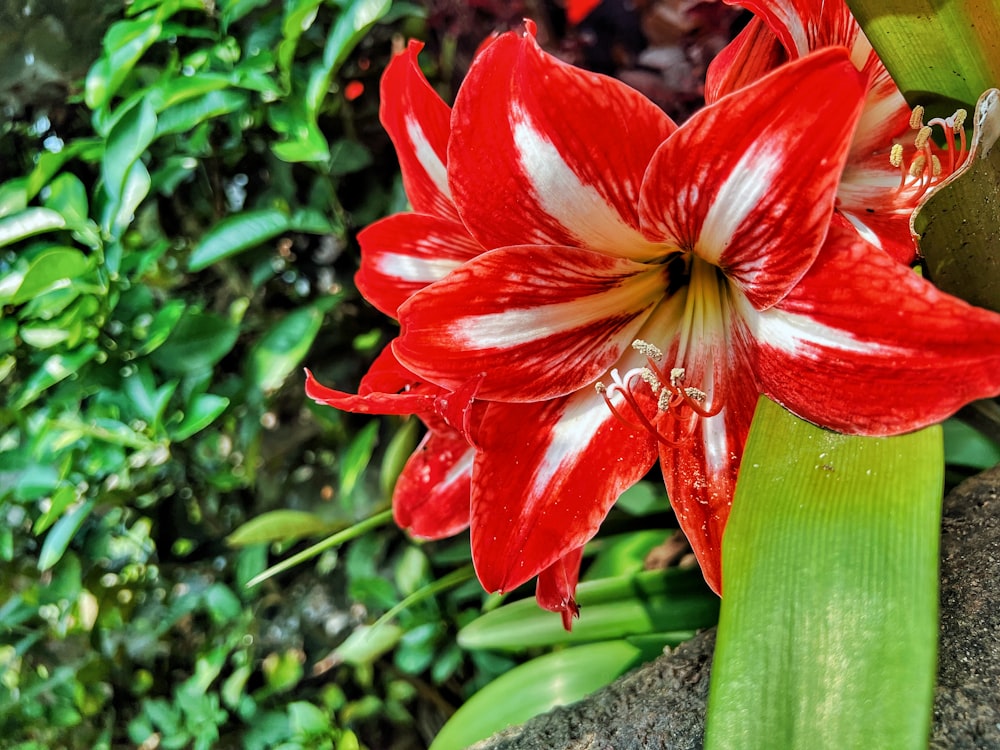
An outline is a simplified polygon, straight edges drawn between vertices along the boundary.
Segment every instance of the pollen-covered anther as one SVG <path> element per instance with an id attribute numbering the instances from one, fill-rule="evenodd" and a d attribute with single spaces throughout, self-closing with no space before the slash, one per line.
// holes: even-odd
<path id="1" fill-rule="evenodd" d="M 658 361 L 662 359 L 663 355 L 661 350 L 653 344 L 640 339 L 637 339 L 632 342 L 633 349 L 644 356 L 654 361 Z"/>
<path id="2" fill-rule="evenodd" d="M 670 375 L 670 383 L 675 389 L 680 387 L 684 380 L 686 375 L 685 369 L 680 367 L 671 368 Z"/>
<path id="3" fill-rule="evenodd" d="M 918 154 L 909 165 L 908 174 L 912 177 L 920 177 L 923 173 L 928 159 L 922 154 Z"/>
<path id="4" fill-rule="evenodd" d="M 942 173 L 942 165 L 939 158 L 935 154 L 932 157 L 932 175 L 935 177 L 939 177 Z"/>
<path id="5" fill-rule="evenodd" d="M 685 394 L 691 399 L 699 403 L 704 403 L 707 399 L 707 394 L 703 391 L 697 388 L 692 387 L 688 387 L 684 389 Z"/>
<path id="6" fill-rule="evenodd" d="M 890 151 L 889 161 L 892 166 L 897 168 L 901 166 L 903 162 L 903 145 L 898 143 L 893 145 Z"/>
<path id="7" fill-rule="evenodd" d="M 657 374 L 653 372 L 650 368 L 642 368 L 640 371 L 640 377 L 650 388 L 654 394 L 658 393 L 662 387 L 662 385 Z"/>
<path id="8" fill-rule="evenodd" d="M 910 116 L 909 125 L 911 129 L 916 130 L 920 129 L 923 125 L 924 107 L 920 105 L 916 105 L 913 109 Z"/>
<path id="9" fill-rule="evenodd" d="M 925 147 L 932 133 L 932 129 L 930 126 L 924 125 L 918 131 L 914 139 L 914 145 L 916 149 L 921 150 Z"/>

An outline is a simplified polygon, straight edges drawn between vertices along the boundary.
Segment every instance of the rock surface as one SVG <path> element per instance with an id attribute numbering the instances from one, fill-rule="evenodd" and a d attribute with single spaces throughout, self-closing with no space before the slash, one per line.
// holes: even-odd
<path id="1" fill-rule="evenodd" d="M 945 498 L 941 542 L 941 606 L 938 681 L 930 746 L 934 750 L 1000 750 L 1000 465 L 963 483 Z M 475 750 L 696 750 L 702 747 L 703 729 L 715 632 L 708 630 L 669 653 L 631 673 L 577 704 L 561 707 L 475 745 Z"/>

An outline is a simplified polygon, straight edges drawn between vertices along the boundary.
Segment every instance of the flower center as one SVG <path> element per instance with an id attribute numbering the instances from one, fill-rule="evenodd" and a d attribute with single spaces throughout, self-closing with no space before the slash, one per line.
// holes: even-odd
<path id="1" fill-rule="evenodd" d="M 689 381 L 688 369 L 682 364 L 691 361 L 710 364 L 718 357 L 727 355 L 720 347 L 725 345 L 727 294 L 728 283 L 715 266 L 693 256 L 687 256 L 690 268 L 683 314 L 676 332 L 676 344 L 671 355 L 676 366 L 664 367 L 664 354 L 656 345 L 641 339 L 634 340 L 631 347 L 645 359 L 645 364 L 629 369 L 622 375 L 616 367 L 610 371 L 611 384 L 597 382 L 595 387 L 615 416 L 630 428 L 648 432 L 664 445 L 679 447 L 691 439 L 700 419 L 719 415 L 724 405 L 724 383 L 694 383 Z M 708 367 L 706 376 L 711 378 L 712 368 Z M 710 387 L 712 399 L 707 391 Z"/>
<path id="2" fill-rule="evenodd" d="M 895 167 L 899 168 L 901 177 L 897 192 L 916 189 L 918 196 L 922 195 L 931 187 L 938 184 L 952 173 L 956 166 L 956 157 L 963 158 L 967 150 L 966 136 L 963 126 L 968 112 L 960 108 L 952 115 L 946 118 L 933 118 L 925 125 L 923 121 L 924 108 L 918 105 L 911 111 L 910 126 L 916 133 L 910 153 L 901 143 L 894 144 L 890 152 L 890 163 Z M 934 126 L 939 126 L 943 130 L 947 147 L 948 161 L 947 171 L 943 169 L 939 157 L 933 153 L 931 138 Z M 957 144 L 955 135 L 959 136 Z"/>

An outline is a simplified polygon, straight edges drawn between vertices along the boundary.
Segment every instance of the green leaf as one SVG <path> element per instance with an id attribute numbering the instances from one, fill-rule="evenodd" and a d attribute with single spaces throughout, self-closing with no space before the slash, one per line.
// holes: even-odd
<path id="1" fill-rule="evenodd" d="M 112 202 L 120 200 L 126 188 L 127 178 L 134 164 L 146 150 L 155 137 L 157 125 L 157 115 L 152 105 L 144 98 L 138 100 L 118 118 L 107 137 L 106 149 L 102 161 L 102 176 L 104 180 L 105 190 Z"/>
<path id="2" fill-rule="evenodd" d="M 88 500 L 57 521 L 46 536 L 39 554 L 37 565 L 38 569 L 43 572 L 52 568 L 62 557 L 73 538 L 83 523 L 89 516 L 95 505 L 95 500 Z"/>
<path id="3" fill-rule="evenodd" d="M 339 494 L 342 498 L 350 496 L 370 461 L 377 441 L 379 424 L 377 421 L 372 421 L 363 428 L 354 438 L 341 458 L 340 467 L 340 479 Z"/>
<path id="4" fill-rule="evenodd" d="M 709 750 L 767 750 L 778 747 L 829 748 L 862 747 L 915 750 L 927 747 L 932 711 L 937 631 L 937 556 L 943 471 L 941 430 L 938 426 L 898 437 L 870 438 L 839 435 L 808 424 L 762 397 L 750 431 L 723 547 L 723 598 L 711 684 L 705 747 Z"/>
<path id="5" fill-rule="evenodd" d="M 104 37 L 104 53 L 92 66 L 86 77 L 84 100 L 90 109 L 95 110 L 106 106 L 141 57 L 159 36 L 163 27 L 152 12 L 138 19 L 118 21 L 110 27 Z"/>
<path id="6" fill-rule="evenodd" d="M 554 707 L 575 702 L 607 684 L 643 661 L 643 651 L 623 641 L 612 641 L 567 649 L 532 660 L 500 676 L 466 701 L 446 723 L 430 746 L 430 750 L 463 750 L 474 743 L 508 727 L 519 724 Z"/>
<path id="7" fill-rule="evenodd" d="M 941 115 L 950 114 L 958 105 L 970 109 L 983 91 L 1000 83 L 1000 0 L 854 0 L 848 0 L 848 4 L 876 51 L 909 103 L 930 105 Z"/>
<path id="8" fill-rule="evenodd" d="M 171 133 L 181 133 L 190 131 L 203 122 L 245 108 L 248 104 L 249 98 L 244 92 L 228 89 L 209 92 L 173 105 L 161 112 L 157 121 L 156 138 Z"/>
<path id="9" fill-rule="evenodd" d="M 499 649 L 517 651 L 532 647 L 588 642 L 655 632 L 697 629 L 715 624 L 718 613 L 718 598 L 707 589 L 699 570 L 672 569 L 668 571 L 647 571 L 635 575 L 585 582 L 578 586 L 576 596 L 581 612 L 571 632 L 564 631 L 560 616 L 539 608 L 533 598 L 502 606 L 479 617 L 459 632 L 458 641 L 464 649 Z"/>
<path id="10" fill-rule="evenodd" d="M 289 229 L 290 218 L 287 213 L 278 209 L 258 209 L 245 211 L 229 217 L 221 221 L 204 235 L 201 242 L 193 251 L 188 261 L 189 270 L 195 272 L 202 270 L 219 261 L 259 245 L 279 235 Z"/>
<path id="11" fill-rule="evenodd" d="M 290 373 L 298 367 L 308 353 L 320 329 L 324 315 L 322 310 L 317 306 L 309 306 L 296 311 L 282 318 L 264 334 L 251 350 L 248 359 L 249 382 L 266 393 L 277 389 L 283 384 Z"/>
<path id="12" fill-rule="evenodd" d="M 91 262 L 81 251 L 68 247 L 55 246 L 42 250 L 29 261 L 17 264 L 10 275 L 11 289 L 0 290 L 0 302 L 17 305 L 40 297 L 52 291 L 70 286 L 75 279 L 89 270 Z M 21 283 L 14 285 L 19 276 Z"/>
<path id="13" fill-rule="evenodd" d="M 331 532 L 331 523 L 317 514 L 303 511 L 283 509 L 267 512 L 241 525 L 226 538 L 227 545 L 240 547 L 263 543 L 278 542 L 290 542 L 302 538 Z"/>
<path id="14" fill-rule="evenodd" d="M 34 235 L 64 228 L 66 224 L 65 218 L 58 212 L 49 208 L 39 207 L 31 207 L 10 215 L 0 218 L 0 247 L 8 245 Z"/>
<path id="15" fill-rule="evenodd" d="M 35 400 L 47 389 L 75 373 L 86 364 L 98 356 L 100 350 L 95 344 L 86 344 L 70 354 L 54 354 L 48 357 L 44 362 L 25 382 L 20 391 L 12 401 L 11 406 L 15 409 L 21 409 Z"/>
<path id="16" fill-rule="evenodd" d="M 183 375 L 210 369 L 232 349 L 239 335 L 239 325 L 215 314 L 188 309 L 175 326 L 167 340 L 151 355 L 154 363 L 169 374 Z"/>
<path id="17" fill-rule="evenodd" d="M 285 92 L 290 91 L 292 64 L 300 36 L 313 25 L 316 15 L 323 0 L 287 0 L 282 24 L 282 40 L 278 47 L 277 59 L 281 82 Z"/>
<path id="18" fill-rule="evenodd" d="M 229 398 L 203 393 L 194 397 L 188 405 L 181 423 L 169 430 L 171 439 L 178 442 L 183 441 L 212 424 L 218 416 L 222 414 L 229 405 Z"/>

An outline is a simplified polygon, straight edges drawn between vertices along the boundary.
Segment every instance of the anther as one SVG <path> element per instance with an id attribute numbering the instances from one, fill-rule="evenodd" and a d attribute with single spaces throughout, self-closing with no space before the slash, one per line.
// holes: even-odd
<path id="1" fill-rule="evenodd" d="M 926 166 L 927 158 L 922 154 L 915 157 L 911 163 L 908 171 L 910 176 L 915 177 L 919 177 L 923 173 Z"/>
<path id="2" fill-rule="evenodd" d="M 654 345 L 648 342 L 639 339 L 635 339 L 632 344 L 633 349 L 644 356 L 655 361 L 661 360 L 663 356 L 662 351 Z"/>
<path id="3" fill-rule="evenodd" d="M 686 374 L 684 368 L 677 367 L 670 370 L 670 383 L 674 388 L 678 388 L 685 378 Z"/>
<path id="4" fill-rule="evenodd" d="M 941 163 L 939 159 L 936 155 L 932 155 L 932 175 L 935 177 L 939 177 L 942 172 L 942 167 Z"/>
<path id="5" fill-rule="evenodd" d="M 603 382 L 599 381 L 594 384 L 595 390 L 598 394 L 604 394 L 607 390 L 607 386 Z"/>
<path id="6" fill-rule="evenodd" d="M 923 125 L 924 107 L 918 104 L 912 111 L 910 116 L 909 125 L 911 129 L 916 130 L 920 129 Z"/>
<path id="7" fill-rule="evenodd" d="M 692 387 L 688 387 L 684 389 L 686 395 L 693 400 L 699 403 L 704 403 L 707 399 L 707 394 L 702 390 Z"/>
<path id="8" fill-rule="evenodd" d="M 947 119 L 952 128 L 954 133 L 959 133 L 962 129 L 967 116 L 967 111 L 964 109 L 958 109 L 951 117 Z"/>
<path id="9" fill-rule="evenodd" d="M 924 125 L 918 131 L 914 139 L 914 145 L 918 150 L 922 150 L 927 143 L 932 133 L 932 129 L 930 126 Z"/>
<path id="10" fill-rule="evenodd" d="M 903 160 L 903 146 L 897 143 L 891 147 L 889 159 L 890 163 L 893 167 L 901 167 Z"/>

